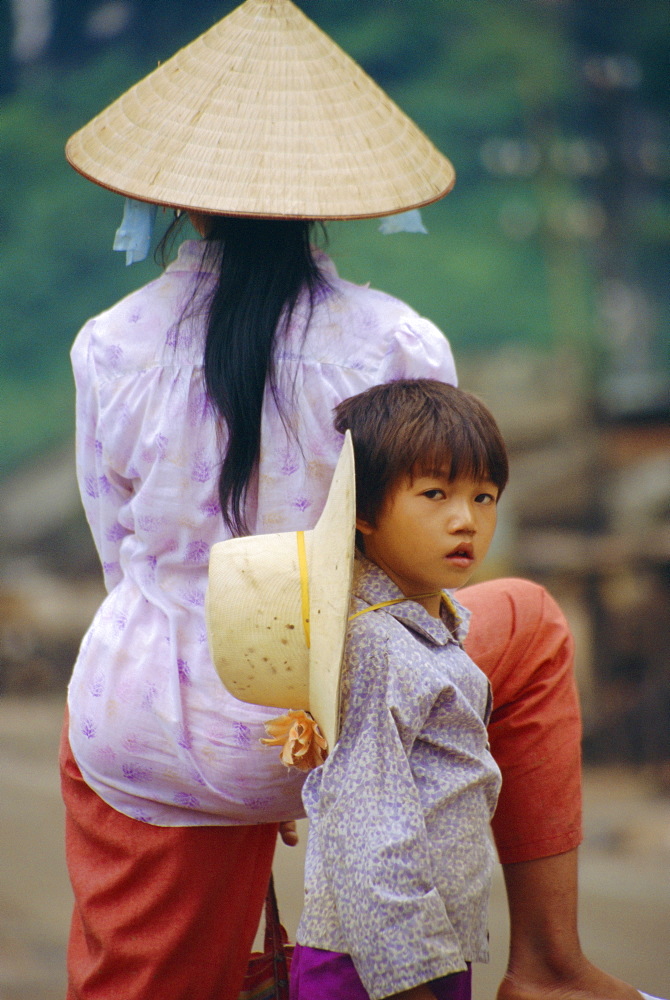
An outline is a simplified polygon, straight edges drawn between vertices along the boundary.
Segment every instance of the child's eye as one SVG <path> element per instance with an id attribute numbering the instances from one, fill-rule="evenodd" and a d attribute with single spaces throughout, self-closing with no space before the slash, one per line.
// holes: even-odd
<path id="1" fill-rule="evenodd" d="M 479 493 L 475 498 L 475 502 L 482 505 L 488 505 L 496 503 L 497 499 L 495 495 L 488 493 Z"/>
<path id="2" fill-rule="evenodd" d="M 441 499 L 445 497 L 444 491 L 438 488 L 435 488 L 424 491 L 423 495 L 430 499 Z"/>

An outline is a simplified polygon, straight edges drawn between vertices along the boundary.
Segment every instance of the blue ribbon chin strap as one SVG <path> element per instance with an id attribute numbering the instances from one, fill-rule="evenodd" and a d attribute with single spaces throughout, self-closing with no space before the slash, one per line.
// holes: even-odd
<path id="1" fill-rule="evenodd" d="M 386 235 L 402 232 L 427 234 L 427 230 L 423 224 L 420 211 L 417 208 L 397 214 L 385 217 L 382 221 L 379 227 L 379 232 Z"/>
<path id="2" fill-rule="evenodd" d="M 145 259 L 150 248 L 154 224 L 157 212 L 157 205 L 126 198 L 122 222 L 116 232 L 113 245 L 114 250 L 126 252 L 126 266 Z"/>

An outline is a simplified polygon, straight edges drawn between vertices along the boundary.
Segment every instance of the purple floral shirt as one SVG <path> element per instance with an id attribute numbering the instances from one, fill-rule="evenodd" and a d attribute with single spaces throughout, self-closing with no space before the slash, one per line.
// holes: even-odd
<path id="1" fill-rule="evenodd" d="M 462 648 L 470 614 L 452 599 L 450 612 L 443 606 L 443 619 L 435 619 L 417 602 L 407 601 L 361 615 L 350 622 L 342 689 L 343 722 L 340 738 L 323 766 L 309 773 L 302 793 L 310 823 L 305 874 L 305 904 L 296 939 L 303 945 L 349 954 L 371 999 L 375 1000 L 466 968 L 466 961 L 487 961 L 487 909 L 494 854 L 488 828 L 500 788 L 500 772 L 489 751 L 486 727 L 491 708 L 490 683 Z M 352 613 L 403 594 L 378 566 L 360 559 L 352 603 Z"/>
<path id="2" fill-rule="evenodd" d="M 85 510 L 100 557 L 108 593 L 82 643 L 69 688 L 70 744 L 86 782 L 110 805 L 129 816 L 157 825 L 244 824 L 302 816 L 301 775 L 288 770 L 259 741 L 264 734 L 263 722 L 279 712 L 238 702 L 224 688 L 209 658 L 203 609 L 210 547 L 227 536 L 216 497 L 221 443 L 205 391 L 201 364 L 204 332 L 198 319 L 175 325 L 202 265 L 200 244 L 187 240 L 164 274 L 84 325 L 71 350 L 77 393 L 77 472 Z M 264 402 L 259 473 L 247 503 L 247 518 L 255 533 L 312 528 L 322 509 L 342 441 L 332 428 L 332 410 L 341 400 L 374 384 L 402 377 L 432 377 L 455 384 L 456 375 L 448 342 L 436 327 L 387 294 L 341 281 L 327 256 L 319 261 L 326 278 L 304 339 L 305 302 L 301 302 L 275 357 L 281 395 L 300 404 L 290 409 L 293 435 L 287 434 L 270 391 Z"/>

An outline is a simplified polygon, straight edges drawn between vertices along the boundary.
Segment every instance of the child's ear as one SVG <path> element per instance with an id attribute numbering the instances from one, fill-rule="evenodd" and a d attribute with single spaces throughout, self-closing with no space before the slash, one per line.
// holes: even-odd
<path id="1" fill-rule="evenodd" d="M 374 526 L 368 522 L 361 518 L 356 518 L 356 529 L 363 535 L 370 535 L 374 530 Z"/>

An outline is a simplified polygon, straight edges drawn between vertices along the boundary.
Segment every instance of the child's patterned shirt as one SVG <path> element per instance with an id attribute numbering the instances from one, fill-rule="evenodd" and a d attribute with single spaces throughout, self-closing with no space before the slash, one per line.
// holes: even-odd
<path id="1" fill-rule="evenodd" d="M 302 945 L 350 954 L 371 1000 L 386 996 L 465 968 L 466 961 L 487 961 L 487 908 L 494 853 L 488 830 L 500 786 L 500 772 L 489 752 L 486 727 L 491 708 L 489 681 L 462 649 L 469 613 L 456 602 L 437 620 L 416 602 L 406 601 L 360 615 L 350 622 L 343 687 L 343 716 L 341 736 L 325 764 L 309 774 L 302 793 L 310 823 L 306 866 L 305 905 L 297 937 Z M 351 612 L 403 596 L 394 583 L 375 564 L 360 560 Z"/>

